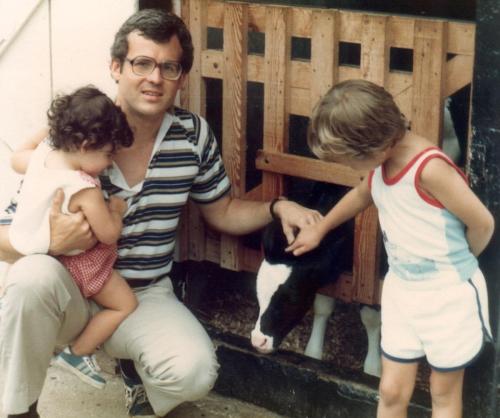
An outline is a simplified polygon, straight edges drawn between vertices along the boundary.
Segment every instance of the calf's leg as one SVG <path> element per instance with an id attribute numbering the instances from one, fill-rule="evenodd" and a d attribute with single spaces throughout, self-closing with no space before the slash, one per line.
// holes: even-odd
<path id="1" fill-rule="evenodd" d="M 316 294 L 314 305 L 314 319 L 311 333 L 304 355 L 320 360 L 322 359 L 325 333 L 328 320 L 334 309 L 335 304 L 335 300 L 331 297 L 319 294 Z"/>

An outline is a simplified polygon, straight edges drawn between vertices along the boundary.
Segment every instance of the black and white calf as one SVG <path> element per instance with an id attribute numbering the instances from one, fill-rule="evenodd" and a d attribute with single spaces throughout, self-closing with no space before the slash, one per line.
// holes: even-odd
<path id="1" fill-rule="evenodd" d="M 352 253 L 352 226 L 348 224 L 342 225 L 326 235 L 319 247 L 310 252 L 298 257 L 284 251 L 287 245 L 280 221 L 274 221 L 266 227 L 263 236 L 264 259 L 257 274 L 256 290 L 259 307 L 259 316 L 251 336 L 252 345 L 260 352 L 269 353 L 277 349 L 285 337 L 300 321 L 314 303 L 314 320 L 311 335 L 305 351 L 306 355 L 321 360 L 327 321 L 334 308 L 334 299 L 317 293 L 320 288 L 337 280 L 341 272 L 351 267 Z M 361 310 L 361 318 L 368 335 L 368 353 L 365 359 L 364 370 L 368 374 L 380 376 L 380 315 L 378 311 L 365 305 Z M 307 201 L 309 207 L 314 207 L 324 214 L 336 203 L 346 191 L 336 186 L 322 185 L 320 190 L 314 190 L 315 199 Z"/>

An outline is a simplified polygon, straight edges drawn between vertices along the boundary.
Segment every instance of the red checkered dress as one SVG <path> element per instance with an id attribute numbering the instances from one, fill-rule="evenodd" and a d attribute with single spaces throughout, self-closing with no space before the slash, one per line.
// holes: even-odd
<path id="1" fill-rule="evenodd" d="M 80 289 L 84 297 L 88 298 L 99 292 L 110 277 L 112 272 L 114 263 L 117 257 L 117 252 L 116 245 L 107 245 L 102 243 L 98 243 L 92 248 L 79 254 L 70 256 L 60 256 L 59 259 L 69 272 Z"/>

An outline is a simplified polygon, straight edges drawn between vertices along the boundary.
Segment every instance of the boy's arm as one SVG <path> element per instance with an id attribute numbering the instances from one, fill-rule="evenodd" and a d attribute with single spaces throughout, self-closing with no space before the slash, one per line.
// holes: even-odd
<path id="1" fill-rule="evenodd" d="M 491 238 L 494 230 L 494 218 L 485 206 L 473 192 L 456 169 L 445 161 L 439 158 L 434 158 L 427 163 L 422 172 L 420 182 L 423 189 L 432 197 L 436 199 L 448 210 L 460 219 L 466 226 L 466 237 L 472 252 L 476 257 L 484 250 Z"/>
<path id="2" fill-rule="evenodd" d="M 48 128 L 44 128 L 31 137 L 26 141 L 22 143 L 19 147 L 15 149 L 11 157 L 11 165 L 14 171 L 20 174 L 24 174 L 26 171 L 33 151 L 43 139 L 47 137 L 48 133 Z"/>
<path id="3" fill-rule="evenodd" d="M 72 196 L 69 207 L 71 212 L 81 211 L 89 224 L 97 240 L 105 244 L 114 244 L 119 239 L 122 228 L 122 217 L 126 209 L 126 205 L 124 201 L 116 197 L 111 198 L 109 204 L 105 201 L 101 189 L 96 187 L 81 190 Z"/>
<path id="4" fill-rule="evenodd" d="M 357 186 L 351 190 L 334 206 L 322 220 L 313 225 L 307 226 L 301 229 L 294 242 L 285 251 L 292 252 L 296 257 L 317 247 L 325 235 L 331 230 L 357 215 L 373 203 L 367 177 L 366 175 L 362 182 Z"/>

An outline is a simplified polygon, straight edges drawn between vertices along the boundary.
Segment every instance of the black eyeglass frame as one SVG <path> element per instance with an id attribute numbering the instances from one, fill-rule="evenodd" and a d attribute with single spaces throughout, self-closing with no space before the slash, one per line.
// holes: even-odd
<path id="1" fill-rule="evenodd" d="M 138 56 L 130 60 L 127 56 L 124 60 L 131 64 L 132 71 L 135 75 L 142 76 L 147 76 L 153 73 L 153 72 L 157 67 L 160 68 L 160 75 L 164 80 L 175 81 L 179 80 L 183 72 L 182 66 L 179 62 L 173 61 L 166 61 L 159 63 L 151 57 L 143 56 Z M 155 64 L 154 65 L 151 70 L 151 71 L 143 73 L 137 72 L 137 68 L 134 68 L 134 63 L 139 59 L 145 60 Z M 179 68 L 177 77 L 164 77 L 164 69 L 163 64 L 175 64 Z"/>

